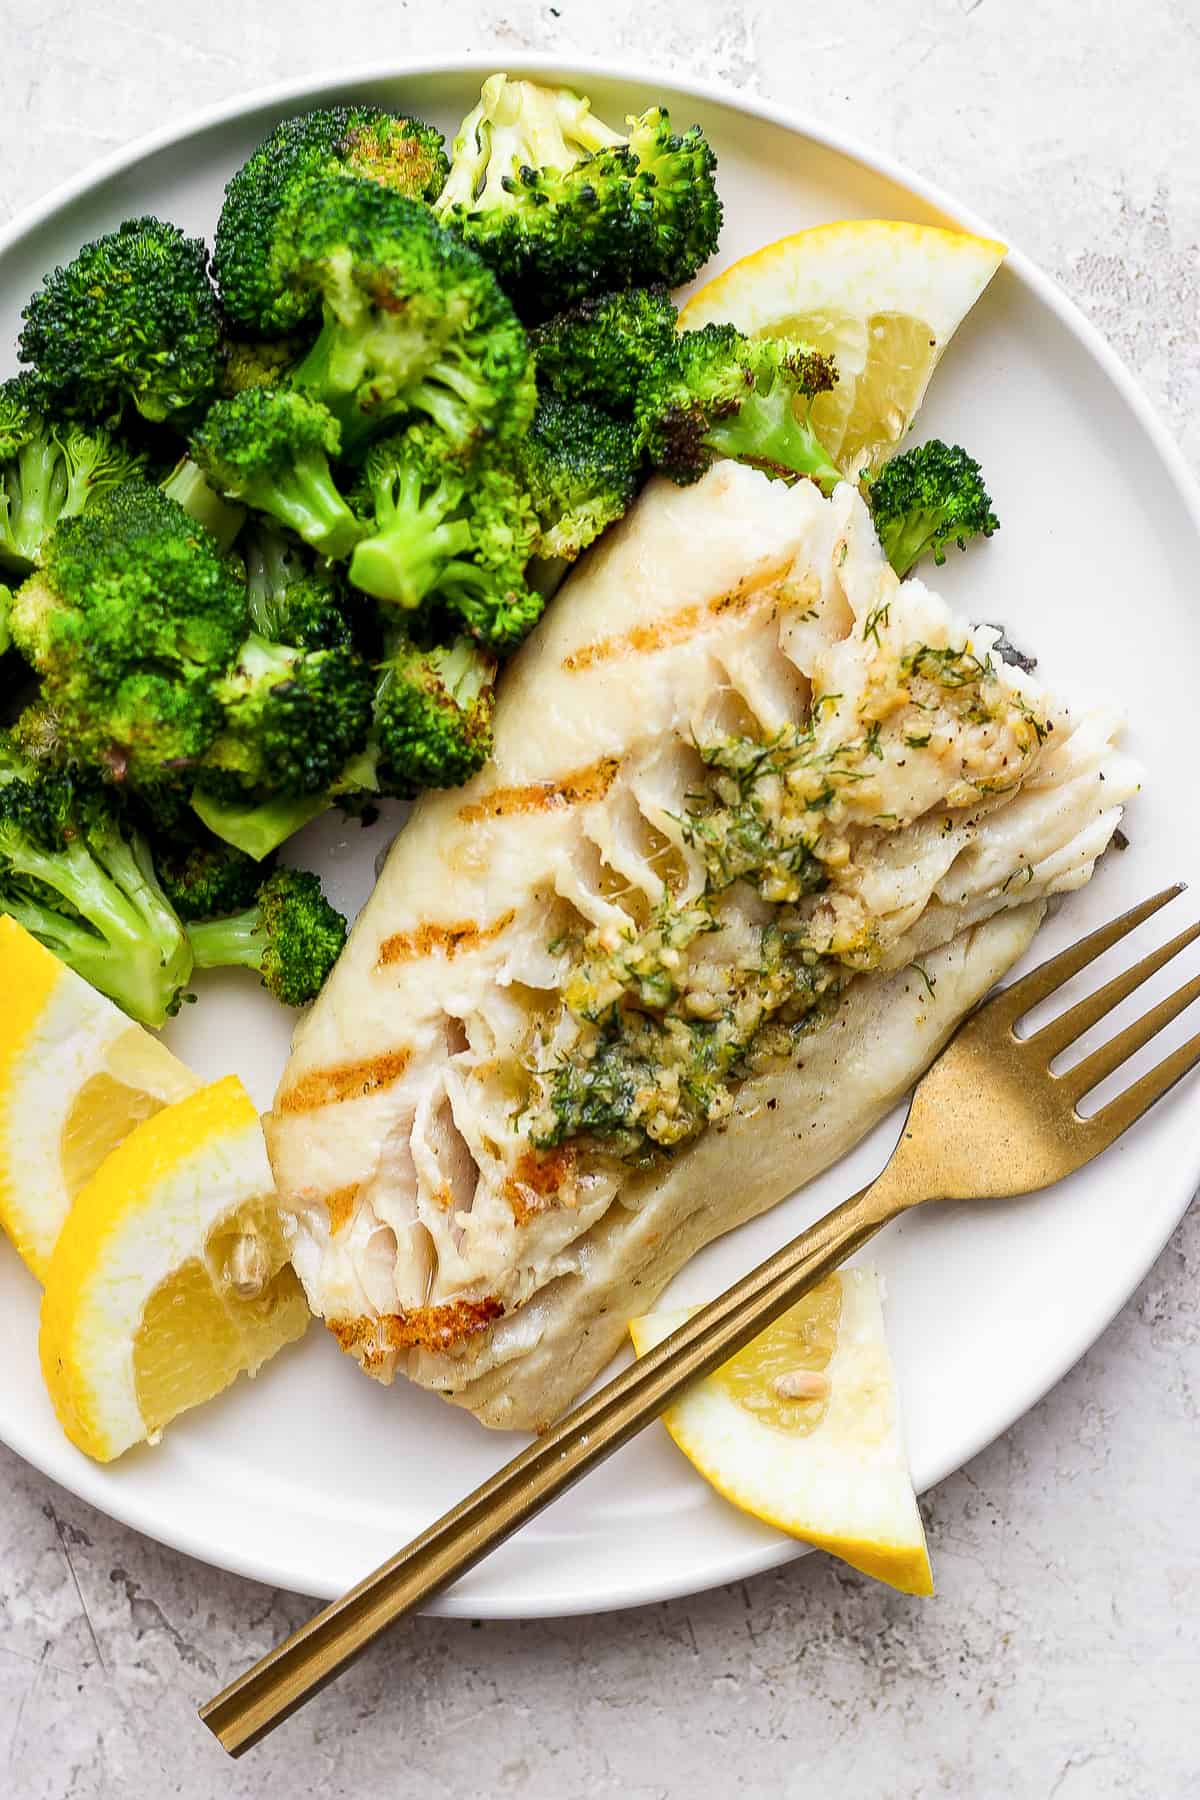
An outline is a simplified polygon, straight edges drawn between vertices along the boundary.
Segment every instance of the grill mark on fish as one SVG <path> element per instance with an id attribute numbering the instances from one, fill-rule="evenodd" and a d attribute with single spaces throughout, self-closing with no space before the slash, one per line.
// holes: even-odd
<path id="1" fill-rule="evenodd" d="M 693 603 L 650 623 L 633 626 L 628 632 L 600 639 L 564 656 L 561 667 L 569 673 L 588 669 L 599 663 L 629 656 L 651 654 L 689 640 L 701 628 L 730 612 L 742 612 L 764 600 L 777 598 L 778 576 L 774 571 L 769 577 L 759 575 L 744 579 L 731 591 L 714 597 L 704 603 Z"/>
<path id="2" fill-rule="evenodd" d="M 442 924 L 424 922 L 411 931 L 392 934 L 381 942 L 378 957 L 379 967 L 440 952 L 449 960 L 453 960 L 458 954 L 475 949 L 499 936 L 515 918 L 515 910 L 511 908 L 490 924 L 483 926 L 471 920 Z"/>
<path id="3" fill-rule="evenodd" d="M 605 796 L 615 777 L 619 766 L 619 758 L 607 757 L 593 765 L 573 772 L 556 780 L 496 788 L 482 800 L 469 803 L 459 808 L 458 817 L 463 822 L 479 822 L 521 813 L 544 812 L 600 800 Z"/>
<path id="4" fill-rule="evenodd" d="M 392 1085 L 402 1077 L 411 1059 L 411 1050 L 399 1048 L 369 1058 L 309 1071 L 301 1076 L 276 1102 L 276 1110 L 284 1114 L 302 1113 L 351 1100 L 363 1098 Z"/>
<path id="5" fill-rule="evenodd" d="M 336 1236 L 349 1221 L 355 1209 L 360 1189 L 359 1183 L 350 1183 L 320 1197 L 328 1215 L 331 1234 Z"/>
<path id="6" fill-rule="evenodd" d="M 357 1356 L 365 1369 L 380 1366 L 390 1353 L 416 1348 L 441 1353 L 485 1331 L 505 1310 L 497 1296 L 488 1296 L 479 1301 L 459 1300 L 380 1316 L 376 1318 L 362 1317 L 326 1321 L 343 1351 Z"/>
<path id="7" fill-rule="evenodd" d="M 564 1187 L 568 1185 L 574 1172 L 575 1152 L 573 1146 L 565 1145 L 546 1153 L 527 1151 L 522 1154 L 504 1183 L 504 1195 L 512 1210 L 515 1223 L 519 1226 L 548 1209 L 558 1201 Z M 573 1195 L 564 1197 L 564 1204 L 574 1205 Z"/>

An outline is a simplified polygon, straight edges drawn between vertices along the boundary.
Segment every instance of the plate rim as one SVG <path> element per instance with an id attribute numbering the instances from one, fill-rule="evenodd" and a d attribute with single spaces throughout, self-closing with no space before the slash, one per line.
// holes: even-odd
<path id="1" fill-rule="evenodd" d="M 1146 433 L 1200 538 L 1200 484 L 1178 443 L 1133 373 L 1096 326 L 1054 278 L 971 207 L 963 206 L 945 188 L 853 134 L 809 118 L 803 111 L 712 78 L 642 61 L 527 52 L 512 57 L 476 50 L 455 56 L 440 54 L 317 70 L 245 90 L 190 113 L 183 120 L 140 135 L 70 176 L 0 226 L 0 257 L 94 189 L 159 153 L 262 108 L 290 106 L 315 94 L 386 82 L 492 73 L 499 65 L 518 74 L 557 78 L 584 87 L 592 80 L 665 88 L 781 129 L 859 164 L 933 207 L 958 227 L 1008 244 L 1006 265 L 1067 330 L 1101 369 Z M 195 1559 L 247 1579 L 311 1595 L 332 1591 L 283 1557 L 273 1562 L 227 1548 L 215 1553 L 196 1531 L 168 1524 L 109 1482 L 106 1468 L 72 1454 L 65 1438 L 59 1456 L 48 1455 L 34 1439 L 0 1418 L 0 1441 L 34 1468 L 110 1518 Z M 531 1605 L 503 1598 L 440 1596 L 421 1612 L 431 1615 L 500 1621 L 571 1616 L 662 1602 L 748 1578 L 805 1555 L 809 1545 L 785 1537 L 735 1550 L 701 1578 L 626 1578 L 601 1596 L 582 1592 L 574 1599 L 535 1596 Z M 937 1486 L 1019 1421 L 1057 1385 L 1107 1330 L 1154 1265 L 1190 1205 L 1200 1179 L 1200 1142 L 1195 1168 L 1183 1174 L 1166 1234 L 1122 1276 L 1123 1292 L 1098 1326 L 1083 1324 L 1058 1359 L 1014 1397 L 1012 1418 L 995 1430 L 985 1427 L 961 1457 L 955 1451 L 921 1491 Z"/>

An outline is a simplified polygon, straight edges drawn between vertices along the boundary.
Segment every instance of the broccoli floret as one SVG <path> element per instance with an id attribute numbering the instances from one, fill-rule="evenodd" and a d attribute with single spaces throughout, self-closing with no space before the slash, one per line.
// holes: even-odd
<path id="1" fill-rule="evenodd" d="M 348 609 L 350 603 L 337 568 L 326 561 L 317 564 L 293 541 L 262 521 L 245 538 L 241 546 L 246 574 L 246 589 L 252 627 L 261 637 L 307 650 L 321 650 L 353 646 L 354 636 Z"/>
<path id="2" fill-rule="evenodd" d="M 253 904 L 265 874 L 261 863 L 210 834 L 193 818 L 183 832 L 177 829 L 167 836 L 152 839 L 153 857 L 159 883 L 179 918 L 187 924 L 240 912 Z"/>
<path id="3" fill-rule="evenodd" d="M 209 481 L 227 497 L 235 497 L 276 519 L 325 555 L 345 557 L 363 532 L 334 481 L 329 461 L 339 453 L 341 433 L 336 419 L 321 405 L 305 395 L 288 390 L 252 388 L 229 400 L 215 403 L 191 443 L 192 455 Z"/>
<path id="4" fill-rule="evenodd" d="M 177 504 L 146 482 L 126 482 L 79 517 L 61 521 L 46 544 L 42 566 L 17 591 L 11 616 L 15 642 L 42 677 L 45 697 L 60 721 L 64 741 L 77 761 L 138 785 L 173 779 L 180 770 L 199 761 L 221 725 L 221 711 L 213 684 L 235 656 L 247 628 L 246 592 L 235 571 Z"/>
<path id="5" fill-rule="evenodd" d="M 365 662 L 350 648 L 310 651 L 269 641 L 252 632 L 241 648 L 234 668 L 214 684 L 213 692 L 221 710 L 221 727 L 197 770 L 197 786 L 220 797 L 265 799 L 298 797 L 323 793 L 347 760 L 364 746 L 371 717 L 372 676 Z"/>
<path id="6" fill-rule="evenodd" d="M 530 496 L 540 525 L 536 553 L 540 558 L 573 562 L 584 548 L 627 511 L 638 489 L 640 460 L 633 426 L 585 400 L 567 401 L 552 395 L 542 395 L 529 432 L 517 451 L 517 468 Z"/>
<path id="7" fill-rule="evenodd" d="M 140 1022 L 158 1027 L 176 1010 L 192 969 L 192 953 L 181 925 L 157 881 L 148 845 L 139 832 L 127 828 L 110 793 L 79 785 L 68 776 L 35 771 L 8 741 L 0 744 L 0 912 L 8 913 L 74 970 Z"/>
<path id="8" fill-rule="evenodd" d="M 252 387 L 276 387 L 283 384 L 293 368 L 310 348 L 314 333 L 312 329 L 300 329 L 279 338 L 250 341 L 227 339 L 223 347 L 223 364 L 220 385 L 220 397 L 229 398 Z"/>
<path id="9" fill-rule="evenodd" d="M 38 690 L 37 679 L 14 644 L 11 619 L 15 596 L 11 588 L 0 580 L 0 729 L 11 724 L 36 696 Z"/>
<path id="10" fill-rule="evenodd" d="M 722 211 L 714 184 L 715 156 L 698 126 L 676 135 L 663 108 L 627 120 L 627 133 L 616 132 L 592 116 L 586 97 L 498 74 L 485 81 L 478 106 L 466 117 L 454 142 L 450 173 L 433 209 L 490 263 L 526 318 L 543 317 L 598 290 L 663 283 L 672 288 L 690 279 L 717 247 Z"/>
<path id="11" fill-rule="evenodd" d="M 273 798 L 255 803 L 222 798 L 197 790 L 192 797 L 192 809 L 214 835 L 260 862 L 301 829 L 335 805 L 345 816 L 357 818 L 364 826 L 374 823 L 378 815 L 378 800 L 385 796 L 411 798 L 412 784 L 388 779 L 389 771 L 381 771 L 379 745 L 373 730 L 362 750 L 350 758 L 324 793 L 296 798 Z"/>
<path id="12" fill-rule="evenodd" d="M 935 439 L 891 459 L 865 488 L 883 550 L 897 575 L 903 577 L 928 553 L 939 566 L 945 561 L 945 546 L 953 540 L 961 550 L 975 536 L 991 537 L 999 526 L 979 465 L 961 448 Z"/>
<path id="13" fill-rule="evenodd" d="M 549 391 L 564 399 L 591 399 L 613 412 L 632 412 L 640 382 L 669 354 L 677 336 L 675 307 L 664 287 L 651 287 L 604 294 L 584 300 L 557 315 L 530 335 L 540 393 Z"/>
<path id="14" fill-rule="evenodd" d="M 36 380 L 27 372 L 23 376 L 12 377 L 0 384 L 0 463 L 8 463 L 16 457 L 30 434 L 31 415 L 36 412 Z"/>
<path id="15" fill-rule="evenodd" d="M 164 769 L 159 775 L 145 779 L 136 789 L 126 786 L 122 791 L 129 815 L 146 834 L 155 848 L 157 865 L 157 847 L 166 842 L 189 841 L 198 828 L 191 806 L 192 771 L 185 767 L 178 770 Z"/>
<path id="16" fill-rule="evenodd" d="M 537 543 L 538 523 L 522 484 L 511 470 L 483 458 L 465 470 L 447 458 L 445 441 L 435 428 L 418 426 L 376 444 L 366 459 L 360 505 L 372 511 L 376 530 L 356 547 L 348 569 L 351 581 L 376 598 L 414 610 L 430 593 L 451 610 L 475 637 L 498 651 L 512 648 L 527 635 L 543 609 L 543 598 L 526 583 L 525 571 Z"/>
<path id="17" fill-rule="evenodd" d="M 495 443 L 521 434 L 532 414 L 535 393 L 526 337 L 508 300 L 480 259 L 437 225 L 426 207 L 370 183 L 318 176 L 294 189 L 278 220 L 271 262 L 271 280 L 280 287 L 323 300 L 323 326 L 315 344 L 291 378 L 295 385 L 329 408 L 341 425 L 343 450 L 349 455 L 394 418 L 430 417 L 456 447 L 469 454 L 485 438 Z"/>
<path id="18" fill-rule="evenodd" d="M 9 743 L 29 765 L 42 772 L 63 772 L 71 766 L 71 759 L 57 716 L 42 697 L 28 702 L 14 719 L 8 734 Z"/>
<path id="19" fill-rule="evenodd" d="M 79 515 L 106 493 L 141 471 L 144 459 L 102 426 L 91 430 L 70 422 L 55 423 L 35 405 L 36 384 L 28 374 L 0 384 L 0 562 L 24 574 L 38 562 L 46 539 L 60 519 Z"/>
<path id="20" fill-rule="evenodd" d="M 369 451 L 354 499 L 359 514 L 372 520 L 374 528 L 356 547 L 349 564 L 350 581 L 373 597 L 415 610 L 434 588 L 443 570 L 454 557 L 469 550 L 471 539 L 470 523 L 461 509 L 469 486 L 466 468 L 447 453 L 447 444 L 435 427 L 418 427 L 386 437 Z"/>
<path id="21" fill-rule="evenodd" d="M 227 500 L 212 487 L 200 467 L 188 456 L 179 460 L 166 478 L 159 484 L 163 493 L 179 504 L 191 518 L 209 532 L 222 552 L 229 552 L 246 518 L 246 507 Z"/>
<path id="22" fill-rule="evenodd" d="M 72 262 L 52 272 L 26 306 L 19 344 L 20 360 L 33 365 L 40 388 L 66 416 L 88 419 L 114 418 L 130 403 L 149 421 L 185 421 L 201 412 L 216 391 L 221 369 L 221 330 L 218 308 L 207 277 L 207 250 L 201 240 L 187 238 L 174 226 L 147 216 L 126 222 L 115 232 L 84 246 Z"/>
<path id="23" fill-rule="evenodd" d="M 396 633 L 390 640 L 375 701 L 375 738 L 381 783 L 390 791 L 401 792 L 461 785 L 482 767 L 491 751 L 496 660 L 468 637 L 459 637 L 451 645 L 425 647 L 404 633 Z"/>
<path id="24" fill-rule="evenodd" d="M 836 384 L 837 372 L 830 358 L 783 339 L 748 339 L 730 325 L 711 325 L 679 335 L 671 353 L 641 380 L 635 412 L 644 448 L 651 461 L 681 485 L 697 480 L 716 459 L 724 457 L 746 462 L 782 478 L 811 477 L 828 491 L 843 477 L 816 436 L 809 419 L 809 401 Z"/>
<path id="25" fill-rule="evenodd" d="M 271 873 L 260 887 L 253 903 L 233 917 L 208 919 L 189 926 L 188 934 L 198 968 L 245 967 L 259 972 L 263 986 L 284 1005 L 302 1006 L 315 999 L 344 946 L 348 922 L 326 901 L 316 875 L 286 868 Z"/>
<path id="26" fill-rule="evenodd" d="M 416 201 L 431 201 L 440 190 L 448 168 L 441 134 L 423 123 L 365 106 L 322 109 L 281 122 L 229 182 L 216 233 L 213 266 L 227 315 L 239 326 L 269 335 L 286 332 L 319 311 L 319 295 L 299 289 L 280 290 L 270 278 L 269 264 L 273 233 L 288 188 L 315 174 L 333 172 L 372 181 Z"/>

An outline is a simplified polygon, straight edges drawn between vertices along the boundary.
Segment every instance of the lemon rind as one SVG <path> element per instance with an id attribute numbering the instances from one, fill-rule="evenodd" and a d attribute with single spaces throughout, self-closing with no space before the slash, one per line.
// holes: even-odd
<path id="1" fill-rule="evenodd" d="M 0 1223 L 35 1276 L 43 1282 L 56 1240 L 73 1202 L 63 1178 L 60 1150 L 64 1128 L 79 1091 L 92 1076 L 107 1071 L 113 1052 L 127 1034 L 142 1031 L 110 1000 L 100 994 L 7 915 L 0 915 L 0 988 L 5 998 L 0 1020 Z M 157 1074 L 147 1078 L 146 1091 L 165 1103 L 182 1097 L 199 1084 L 196 1078 L 154 1038 L 145 1034 L 156 1053 Z"/>
<path id="2" fill-rule="evenodd" d="M 147 1436 L 137 1399 L 134 1362 L 135 1337 L 148 1297 L 184 1262 L 199 1255 L 213 1224 L 274 1187 L 259 1118 L 240 1081 L 228 1076 L 141 1122 L 82 1189 L 65 1223 L 48 1268 L 42 1309 L 40 1355 L 47 1387 L 67 1436 L 88 1455 L 107 1462 Z"/>
<path id="3" fill-rule="evenodd" d="M 823 1421 L 812 1433 L 791 1438 L 750 1415 L 713 1379 L 699 1383 L 662 1417 L 675 1444 L 711 1486 L 741 1510 L 905 1592 L 926 1595 L 933 1592 L 927 1545 L 905 1458 L 894 1379 L 886 1346 L 877 1277 L 867 1269 L 846 1269 L 841 1275 L 843 1299 L 837 1346 L 828 1368 L 832 1395 Z M 638 1355 L 657 1344 L 690 1315 L 686 1312 L 652 1314 L 629 1325 Z M 765 1443 L 772 1459 L 772 1479 L 765 1483 L 746 1478 Z M 803 1498 L 821 1493 L 819 1506 Z"/>
<path id="4" fill-rule="evenodd" d="M 770 293 L 776 269 L 789 276 L 795 293 L 804 293 L 804 305 L 846 304 L 845 270 L 857 260 L 860 278 L 870 279 L 874 308 L 894 311 L 901 296 L 907 305 L 920 294 L 954 295 L 953 302 L 918 313 L 937 330 L 949 334 L 969 311 L 1007 255 L 1007 244 L 946 228 L 892 220 L 835 220 L 784 236 L 744 256 L 712 278 L 689 299 L 679 314 L 680 327 L 689 329 L 728 319 L 748 333 L 770 325 L 769 317 L 756 321 L 730 298 L 744 300 L 751 292 Z M 912 276 L 901 291 L 893 279 L 901 267 Z"/>

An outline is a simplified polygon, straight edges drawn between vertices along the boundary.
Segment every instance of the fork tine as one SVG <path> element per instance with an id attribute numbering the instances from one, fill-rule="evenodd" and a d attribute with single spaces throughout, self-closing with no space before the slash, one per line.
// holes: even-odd
<path id="1" fill-rule="evenodd" d="M 1004 1016 L 1012 1024 L 1118 942 L 1161 908 L 1184 891 L 1186 884 L 1176 883 L 1094 931 L 1004 989 L 987 1004 L 993 1016 Z"/>
<path id="2" fill-rule="evenodd" d="M 1093 1155 L 1105 1149 L 1200 1063 L 1200 1032 L 1186 1042 L 1084 1123 L 1094 1141 Z"/>
<path id="3" fill-rule="evenodd" d="M 1200 976 L 1196 976 L 1078 1064 L 1059 1077 L 1061 1088 L 1075 1103 L 1115 1071 L 1200 996 Z M 1111 1104 L 1119 1105 L 1120 1097 Z"/>
<path id="4" fill-rule="evenodd" d="M 1048 1063 L 1096 1024 L 1169 961 L 1200 936 L 1199 921 L 1123 973 L 1024 1040 L 1027 1045 L 1040 1051 Z"/>

